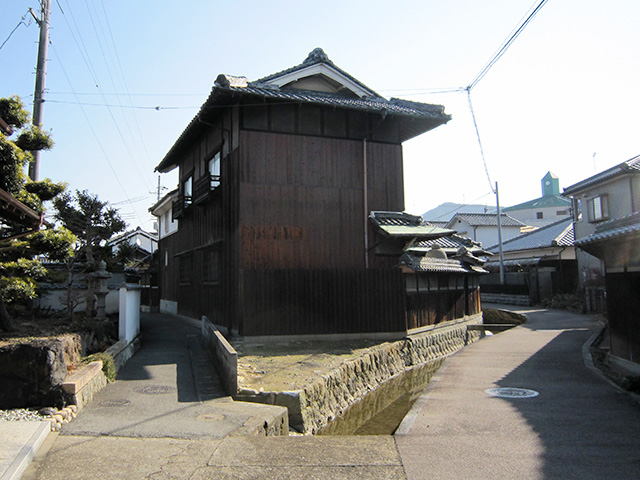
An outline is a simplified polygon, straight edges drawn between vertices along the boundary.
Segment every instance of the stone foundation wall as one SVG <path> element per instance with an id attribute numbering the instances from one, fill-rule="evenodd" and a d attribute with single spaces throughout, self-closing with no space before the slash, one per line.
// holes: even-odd
<path id="1" fill-rule="evenodd" d="M 346 362 L 337 369 L 302 390 L 297 391 L 248 393 L 240 392 L 236 398 L 241 400 L 287 406 L 289 413 L 289 424 L 301 433 L 308 434 L 314 433 L 326 425 L 350 406 L 363 399 L 368 393 L 395 376 L 411 368 L 448 357 L 470 343 L 477 341 L 481 336 L 481 331 L 468 329 L 469 325 L 482 324 L 482 313 L 464 319 L 440 324 L 428 330 L 402 340 L 373 347 L 356 359 Z"/>
<path id="2" fill-rule="evenodd" d="M 531 306 L 531 301 L 528 295 L 501 294 L 497 293 L 481 293 L 481 303 L 492 303 L 512 305 Z"/>
<path id="3" fill-rule="evenodd" d="M 62 384 L 62 388 L 67 395 L 68 403 L 77 406 L 79 410 L 85 405 L 92 401 L 95 395 L 107 385 L 107 379 L 102 370 L 103 365 L 102 361 L 96 361 L 88 364 L 78 370 L 67 377 Z"/>

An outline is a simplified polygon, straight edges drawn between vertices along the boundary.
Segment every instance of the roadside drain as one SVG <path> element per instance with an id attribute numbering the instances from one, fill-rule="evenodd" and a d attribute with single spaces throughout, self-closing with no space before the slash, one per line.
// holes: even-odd
<path id="1" fill-rule="evenodd" d="M 539 392 L 532 390 L 523 388 L 507 387 L 500 388 L 493 388 L 485 390 L 485 393 L 491 396 L 503 398 L 532 398 L 538 396 Z"/>
<path id="2" fill-rule="evenodd" d="M 152 395 L 161 394 L 165 394 L 174 392 L 177 390 L 176 387 L 159 385 L 150 385 L 135 389 L 136 393 Z"/>

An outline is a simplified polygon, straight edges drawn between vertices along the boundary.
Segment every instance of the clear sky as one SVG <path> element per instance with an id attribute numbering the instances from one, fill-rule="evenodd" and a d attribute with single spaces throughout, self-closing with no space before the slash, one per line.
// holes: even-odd
<path id="1" fill-rule="evenodd" d="M 466 87 L 538 0 L 360 1 L 259 1 L 229 2 L 206 0 L 171 2 L 143 0 L 52 0 L 51 31 L 43 126 L 52 133 L 56 146 L 42 155 L 41 176 L 69 183 L 71 189 L 86 189 L 117 206 L 131 227 L 151 228 L 153 220 L 147 210 L 155 202 L 158 176 L 152 171 L 198 111 L 219 73 L 244 76 L 253 80 L 301 63 L 313 48 L 322 47 L 334 63 L 382 95 L 444 105 L 451 122 L 404 144 L 406 210 L 417 215 L 445 202 L 496 204 L 489 185 L 499 181 L 501 205 L 510 206 L 541 196 L 540 180 L 549 170 L 559 176 L 561 189 L 639 154 L 640 98 L 637 85 L 640 74 L 640 2 L 633 0 L 550 0 L 471 94 L 491 182 L 485 173 L 465 93 L 433 94 L 429 90 Z M 32 111 L 39 28 L 27 13 L 29 7 L 39 10 L 39 0 L 0 0 L 0 50 L 0 96 L 19 95 Z M 163 187 L 176 188 L 176 172 L 160 176 Z M 25 14 L 25 23 L 9 36 Z"/>

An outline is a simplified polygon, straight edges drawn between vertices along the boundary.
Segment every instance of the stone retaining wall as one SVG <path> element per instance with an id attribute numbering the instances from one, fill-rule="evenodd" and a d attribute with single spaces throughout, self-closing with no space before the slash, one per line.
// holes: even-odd
<path id="1" fill-rule="evenodd" d="M 531 301 L 528 295 L 503 294 L 497 293 L 481 293 L 481 303 L 492 303 L 512 305 L 529 306 L 531 305 Z"/>
<path id="2" fill-rule="evenodd" d="M 67 395 L 69 403 L 77 406 L 79 410 L 85 405 L 89 403 L 98 392 L 107 385 L 107 379 L 102 370 L 103 365 L 103 361 L 96 361 L 88 364 L 67 376 L 62 384 L 62 388 Z"/>
<path id="3" fill-rule="evenodd" d="M 0 409 L 32 407 L 46 405 L 61 407 L 65 405 L 64 394 L 60 386 L 67 375 L 69 365 L 77 364 L 80 360 L 82 348 L 80 335 L 75 334 L 69 334 L 53 337 L 43 337 L 5 345 L 0 348 Z"/>
<path id="4" fill-rule="evenodd" d="M 314 433 L 323 427 L 353 404 L 359 401 L 384 382 L 408 369 L 444 358 L 456 352 L 468 344 L 477 341 L 482 335 L 481 331 L 468 329 L 469 325 L 482 324 L 482 313 L 459 320 L 442 323 L 418 334 L 412 335 L 402 340 L 373 347 L 358 358 L 346 362 L 338 368 L 302 390 L 278 392 L 264 392 L 242 391 L 235 397 L 240 400 L 287 406 L 289 413 L 289 424 L 301 433 L 308 434 Z"/>

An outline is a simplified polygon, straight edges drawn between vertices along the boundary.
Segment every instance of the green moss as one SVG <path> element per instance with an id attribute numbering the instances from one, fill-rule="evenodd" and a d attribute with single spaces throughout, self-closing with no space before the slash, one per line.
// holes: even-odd
<path id="1" fill-rule="evenodd" d="M 105 352 L 100 352 L 84 357 L 82 361 L 85 365 L 91 362 L 100 360 L 104 363 L 102 369 L 109 382 L 115 381 L 116 373 L 115 361 L 111 355 Z"/>

